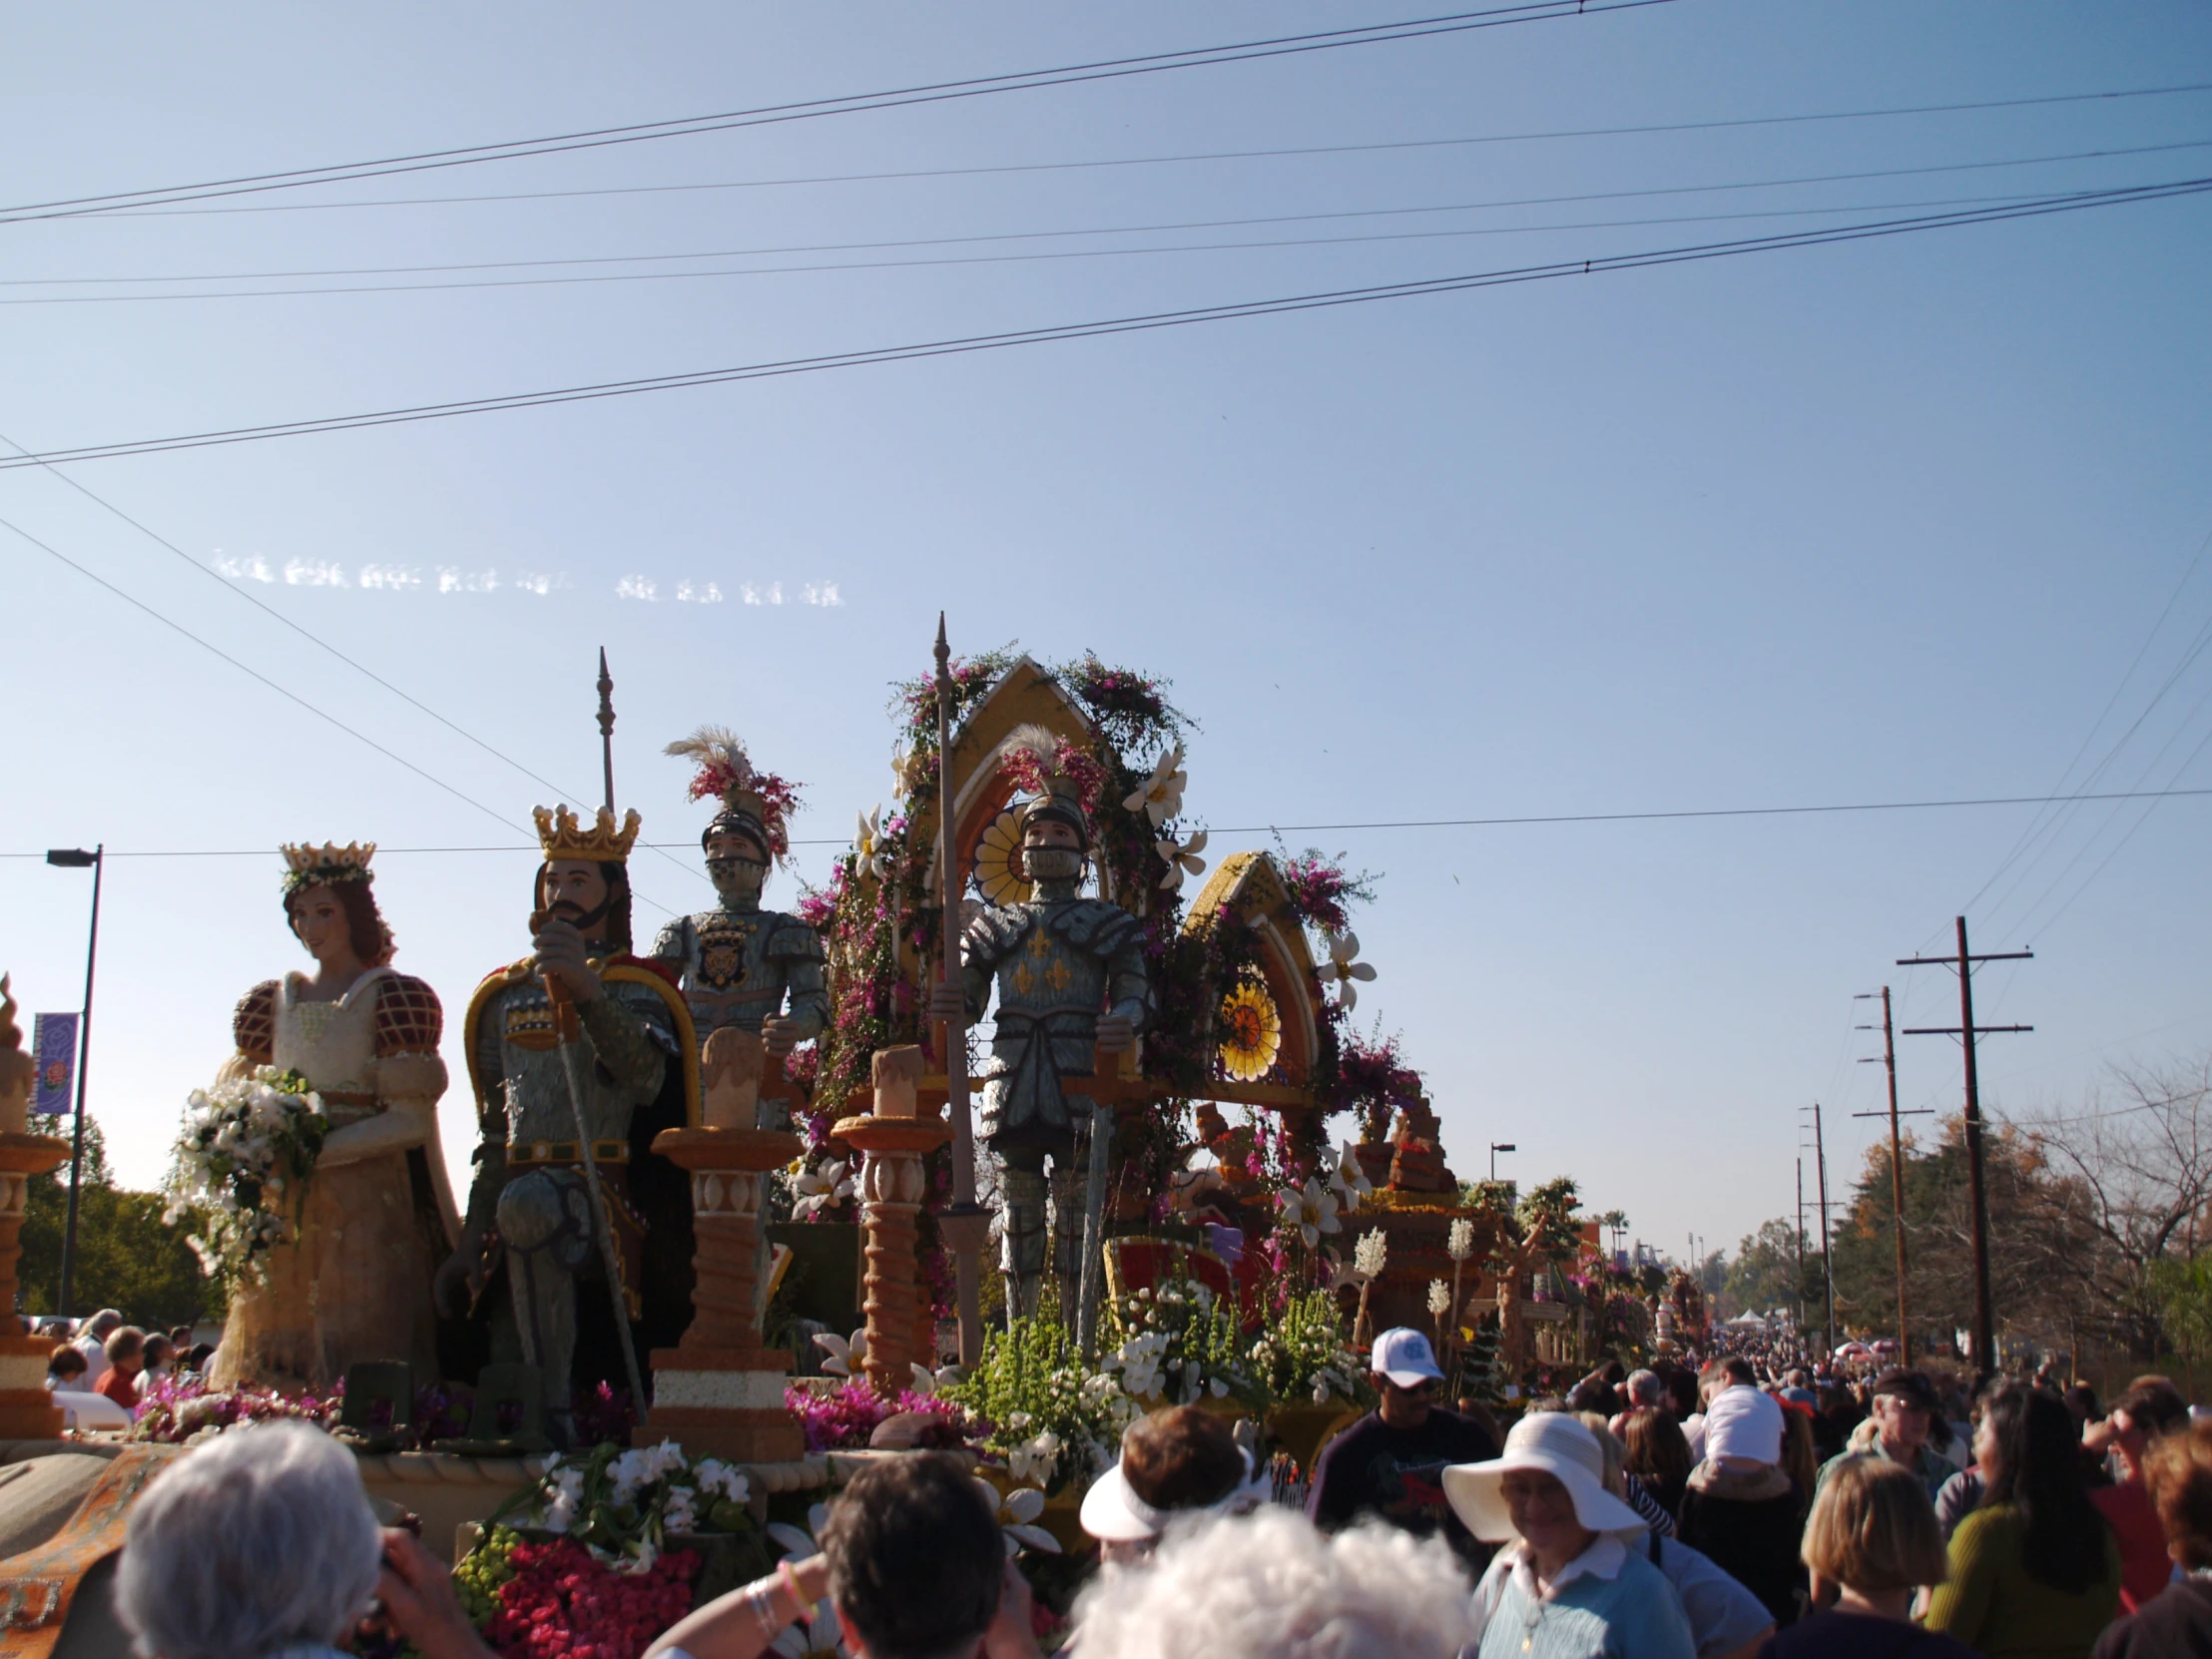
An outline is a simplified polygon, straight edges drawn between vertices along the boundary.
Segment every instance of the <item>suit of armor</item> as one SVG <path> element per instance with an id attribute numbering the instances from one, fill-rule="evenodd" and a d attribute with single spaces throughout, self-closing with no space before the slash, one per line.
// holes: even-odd
<path id="1" fill-rule="evenodd" d="M 1065 1285 L 1079 1277 L 1082 1175 L 1075 1154 L 1078 1132 L 1088 1133 L 1090 1106 L 1071 1102 L 1061 1090 L 1062 1077 L 1091 1075 L 1098 1019 L 1105 1010 L 1126 1018 L 1141 1031 L 1150 1005 L 1140 920 L 1113 904 L 1077 897 L 1073 879 L 1041 881 L 1032 900 L 987 909 L 970 922 L 962 936 L 963 990 L 970 1019 L 980 1017 L 995 980 L 998 1002 L 990 1056 L 982 1076 L 979 1135 L 999 1166 L 1004 1210 L 1003 1263 L 1018 1314 L 1033 1312 L 1044 1264 L 1045 1163 L 1052 1159 L 1057 1268 Z"/>
<path id="2" fill-rule="evenodd" d="M 797 1042 L 819 1037 L 829 1018 L 822 939 L 812 926 L 796 916 L 761 908 L 726 904 L 711 911 L 676 918 L 661 930 L 651 955 L 675 967 L 701 1044 L 716 1030 L 728 1026 L 759 1035 L 766 1019 L 785 1014 L 795 1025 Z M 781 1128 L 768 1117 L 785 1115 L 777 1102 L 762 1101 L 760 1128 Z"/>
<path id="3" fill-rule="evenodd" d="M 464 1227 L 473 1235 L 496 1239 L 507 1288 L 490 1309 L 493 1357 L 520 1360 L 541 1368 L 555 1412 L 565 1407 L 577 1354 L 579 1280 L 593 1287 L 583 1293 L 605 1299 L 605 1270 L 595 1241 L 569 1083 L 556 1042 L 553 1011 L 543 982 L 524 961 L 492 975 L 479 989 L 468 1013 L 467 1042 L 483 1137 Z M 680 1000 L 661 974 L 627 957 L 597 963 L 603 994 L 575 1005 L 580 1029 L 574 1055 L 583 1111 L 624 1268 L 631 1319 L 641 1319 L 644 1225 L 628 1200 L 633 1120 L 657 1103 L 684 1066 L 687 1040 Z"/>

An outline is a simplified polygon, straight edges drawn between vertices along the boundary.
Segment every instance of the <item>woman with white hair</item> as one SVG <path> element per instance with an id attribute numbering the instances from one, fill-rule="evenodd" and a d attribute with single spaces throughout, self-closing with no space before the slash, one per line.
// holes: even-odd
<path id="1" fill-rule="evenodd" d="M 1247 1516 L 1197 1516 L 1173 1521 L 1148 1565 L 1104 1573 L 1085 1590 L 1074 1611 L 1081 1659 L 1342 1659 L 1346 1656 L 1388 1655 L 1395 1659 L 1452 1659 L 1473 1636 L 1465 1580 L 1448 1545 L 1371 1521 L 1328 1536 L 1298 1514 L 1274 1505 Z"/>
<path id="2" fill-rule="evenodd" d="M 351 1452 L 316 1428 L 281 1422 L 236 1429 L 180 1457 L 148 1487 L 132 1510 L 116 1584 L 117 1610 L 142 1659 L 319 1659 L 335 1653 L 380 1596 L 389 1622 L 431 1659 L 491 1659 L 462 1614 L 442 1567 L 407 1532 L 378 1529 Z"/>
<path id="3" fill-rule="evenodd" d="M 1491 1562 L 1474 1595 L 1480 1659 L 1695 1659 L 1696 1647 L 1676 1591 L 1645 1556 L 1648 1528 L 1639 1513 L 1606 1489 L 1604 1452 L 1587 1426 L 1562 1412 L 1526 1416 L 1509 1432 L 1502 1456 L 1492 1461 L 1445 1468 L 1442 1478 L 1447 1499 L 1476 1539 L 1508 1544 Z"/>

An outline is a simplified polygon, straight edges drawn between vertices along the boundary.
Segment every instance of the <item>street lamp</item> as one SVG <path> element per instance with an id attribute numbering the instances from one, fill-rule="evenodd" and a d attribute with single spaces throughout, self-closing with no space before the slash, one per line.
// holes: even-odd
<path id="1" fill-rule="evenodd" d="M 1489 1143 L 1489 1178 L 1492 1183 L 1496 1182 L 1495 1159 L 1498 1152 L 1512 1153 L 1517 1151 L 1517 1147 L 1512 1143 Z"/>
<path id="2" fill-rule="evenodd" d="M 73 1302 L 75 1257 L 78 1229 L 85 1132 L 85 1079 L 89 1056 L 100 896 L 104 864 L 104 842 L 89 852 L 81 848 L 49 849 L 45 859 L 51 866 L 94 869 L 86 983 L 77 1069 L 77 1094 L 72 1140 L 69 1192 L 64 1235 L 58 1313 L 68 1318 Z"/>

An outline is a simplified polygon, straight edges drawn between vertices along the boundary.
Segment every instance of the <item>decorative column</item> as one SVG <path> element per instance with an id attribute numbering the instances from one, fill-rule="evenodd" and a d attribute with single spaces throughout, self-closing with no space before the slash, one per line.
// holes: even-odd
<path id="1" fill-rule="evenodd" d="M 71 1156 L 67 1141 L 28 1133 L 29 1102 L 36 1076 L 36 1062 L 23 1048 L 8 979 L 0 975 L 0 1316 L 12 1321 L 17 1291 L 17 1272 L 29 1177 L 54 1170 Z M 26 1337 L 12 1330 L 0 1336 L 0 1439 L 59 1438 L 65 1419 L 44 1385 L 52 1341 Z"/>
<path id="2" fill-rule="evenodd" d="M 690 1452 L 749 1462 L 786 1461 L 803 1455 L 805 1433 L 784 1404 L 792 1356 L 764 1349 L 756 1301 L 757 1260 L 763 1176 L 797 1157 L 803 1146 L 797 1134 L 755 1128 L 765 1048 L 759 1036 L 730 1027 L 712 1033 L 703 1053 L 704 1126 L 667 1129 L 654 1138 L 654 1150 L 691 1172 L 695 1235 L 693 1320 L 676 1348 L 650 1354 L 655 1390 L 649 1427 L 635 1432 L 642 1442 L 674 1437 Z"/>
<path id="3" fill-rule="evenodd" d="M 916 1223 L 926 1188 L 922 1155 L 945 1144 L 953 1136 L 946 1124 L 917 1117 L 916 1090 L 924 1068 L 921 1048 L 908 1046 L 877 1051 L 872 1061 L 873 1113 L 839 1120 L 833 1133 L 865 1154 L 861 1180 L 866 1262 L 864 1315 L 867 1347 L 864 1368 L 878 1393 L 890 1398 L 911 1384 L 911 1366 L 918 1362 L 933 1362 L 933 1353 L 917 1351 L 918 1257 Z"/>

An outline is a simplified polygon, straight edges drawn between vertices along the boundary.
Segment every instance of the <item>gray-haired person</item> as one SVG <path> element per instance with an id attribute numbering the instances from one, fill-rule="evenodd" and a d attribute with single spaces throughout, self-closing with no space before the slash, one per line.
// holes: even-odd
<path id="1" fill-rule="evenodd" d="M 407 1532 L 379 1529 L 362 1487 L 353 1454 L 324 1433 L 301 1424 L 270 1423 L 233 1431 L 179 1459 L 153 1482 L 131 1512 L 116 1583 L 117 1612 L 142 1659 L 319 1659 L 334 1655 L 379 1598 L 391 1623 L 430 1659 L 490 1659 L 463 1616 L 442 1568 Z"/>

